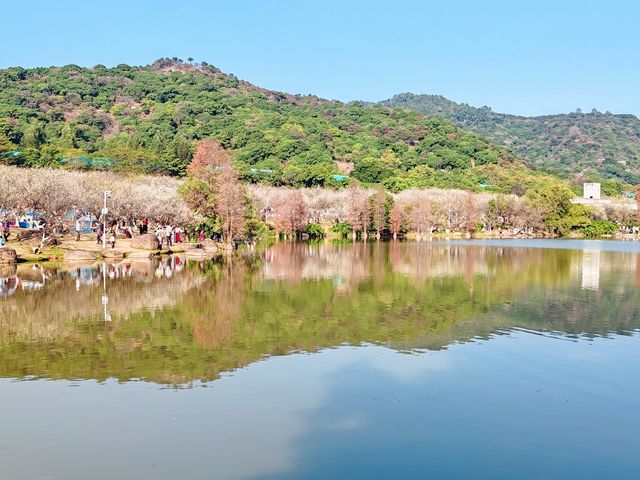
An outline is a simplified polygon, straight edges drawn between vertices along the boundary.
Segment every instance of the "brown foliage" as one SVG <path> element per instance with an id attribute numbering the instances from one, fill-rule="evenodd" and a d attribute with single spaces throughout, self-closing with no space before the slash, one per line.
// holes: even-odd
<path id="1" fill-rule="evenodd" d="M 272 205 L 272 219 L 276 230 L 292 237 L 296 235 L 306 226 L 308 214 L 307 208 L 304 199 L 300 190 L 291 190 L 287 189 L 279 196 L 275 200 Z"/>
<path id="2" fill-rule="evenodd" d="M 187 169 L 188 180 L 183 191 L 183 195 L 188 205 L 195 211 L 211 219 L 217 215 L 220 219 L 224 239 L 230 242 L 243 233 L 245 222 L 245 213 L 247 198 L 245 187 L 240 181 L 233 167 L 233 159 L 230 153 L 217 142 L 212 140 L 200 140 L 197 145 L 192 162 Z"/>
<path id="3" fill-rule="evenodd" d="M 200 140 L 197 144 L 192 161 L 187 168 L 187 175 L 192 178 L 197 178 L 203 180 L 207 180 L 219 170 L 232 167 L 233 161 L 230 153 L 218 142 L 211 140 Z"/>
<path id="4" fill-rule="evenodd" d="M 393 235 L 394 239 L 398 236 L 406 220 L 406 215 L 403 207 L 398 204 L 394 204 L 390 210 L 389 221 L 391 231 Z"/>
<path id="5" fill-rule="evenodd" d="M 227 241 L 231 241 L 237 236 L 243 234 L 245 223 L 245 212 L 247 199 L 244 186 L 240 181 L 232 168 L 228 167 L 219 174 L 216 184 L 216 197 L 215 204 L 217 213 L 220 217 L 222 224 L 223 236 Z"/>
<path id="6" fill-rule="evenodd" d="M 348 190 L 348 211 L 347 220 L 353 227 L 354 236 L 360 231 L 366 240 L 368 229 L 371 223 L 371 206 L 368 192 L 354 185 L 351 185 Z"/>
<path id="7" fill-rule="evenodd" d="M 371 215 L 373 227 L 376 231 L 376 237 L 380 239 L 381 231 L 387 226 L 387 213 L 386 209 L 387 201 L 387 195 L 382 187 L 377 187 L 371 197 Z"/>

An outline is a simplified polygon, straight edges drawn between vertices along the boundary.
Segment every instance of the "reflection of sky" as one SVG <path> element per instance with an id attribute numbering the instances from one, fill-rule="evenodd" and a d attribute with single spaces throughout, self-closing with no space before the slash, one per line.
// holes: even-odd
<path id="1" fill-rule="evenodd" d="M 628 240 L 623 241 L 615 240 L 589 240 L 567 239 L 507 239 L 457 240 L 438 241 L 430 242 L 431 245 L 472 246 L 505 247 L 524 248 L 536 248 L 581 250 L 585 249 L 590 250 L 597 249 L 602 251 L 623 252 L 636 252 L 640 251 L 640 244 L 638 241 Z"/>
<path id="2" fill-rule="evenodd" d="M 116 383 L 37 381 L 27 382 L 0 381 L 1 416 L 0 457 L 4 478 L 18 480 L 38 478 L 95 479 L 325 478 L 416 478 L 633 479 L 640 467 L 636 449 L 640 428 L 640 386 L 635 381 L 640 363 L 640 335 L 571 342 L 518 332 L 484 341 L 451 346 L 448 350 L 418 354 L 400 353 L 377 346 L 342 347 L 313 354 L 301 354 L 270 358 L 225 376 L 203 388 L 173 390 L 142 382 Z"/>

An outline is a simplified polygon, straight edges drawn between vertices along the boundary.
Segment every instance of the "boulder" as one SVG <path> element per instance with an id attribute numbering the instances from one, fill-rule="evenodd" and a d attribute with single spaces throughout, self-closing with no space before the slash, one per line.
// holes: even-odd
<path id="1" fill-rule="evenodd" d="M 201 248 L 200 244 L 194 243 L 175 243 L 177 244 L 173 244 L 170 248 L 170 251 L 176 253 L 184 252 L 195 249 Z"/>
<path id="2" fill-rule="evenodd" d="M 214 253 L 218 251 L 219 243 L 211 239 L 205 239 L 202 243 L 202 247 L 205 251 L 210 253 Z"/>
<path id="3" fill-rule="evenodd" d="M 78 250 L 70 250 L 64 253 L 64 261 L 85 261 L 83 262 L 90 261 L 95 261 L 96 257 L 94 253 L 86 251 Z"/>
<path id="4" fill-rule="evenodd" d="M 0 247 L 0 264 L 9 265 L 17 263 L 17 255 L 15 250 L 8 247 Z"/>
<path id="5" fill-rule="evenodd" d="M 136 259 L 150 259 L 153 257 L 153 253 L 149 251 L 132 251 L 134 252 L 129 252 L 126 256 L 127 258 Z"/>
<path id="6" fill-rule="evenodd" d="M 124 258 L 124 255 L 122 251 L 112 249 L 106 249 L 101 252 L 103 258 L 116 259 L 120 259 Z"/>
<path id="7" fill-rule="evenodd" d="M 187 251 L 186 252 L 186 257 L 192 259 L 204 259 L 209 258 L 210 254 L 209 254 L 203 249 L 192 249 Z"/>
<path id="8" fill-rule="evenodd" d="M 131 247 L 136 249 L 147 250 L 160 250 L 160 244 L 158 238 L 153 234 L 145 234 L 133 238 L 131 241 Z"/>

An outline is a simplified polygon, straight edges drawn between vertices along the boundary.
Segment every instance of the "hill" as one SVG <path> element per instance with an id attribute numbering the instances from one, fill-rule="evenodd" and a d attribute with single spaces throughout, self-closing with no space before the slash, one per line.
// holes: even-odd
<path id="1" fill-rule="evenodd" d="M 431 187 L 479 189 L 521 193 L 526 187 L 549 179 L 531 172 L 507 147 L 497 146 L 438 117 L 429 118 L 417 112 L 392 109 L 382 105 L 328 101 L 312 96 L 299 96 L 267 90 L 238 79 L 208 64 L 187 62 L 175 58 L 159 60 L 148 66 L 134 67 L 122 64 L 112 68 L 99 65 L 89 68 L 72 66 L 25 69 L 17 67 L 0 70 L 0 157 L 4 163 L 20 165 L 113 170 L 182 176 L 191 159 L 196 140 L 212 137 L 232 152 L 241 175 L 247 181 L 296 186 L 335 186 L 352 177 L 366 184 L 381 183 L 393 191 L 414 187 Z"/>
<path id="2" fill-rule="evenodd" d="M 614 178 L 626 183 L 640 184 L 640 119 L 633 115 L 617 115 L 595 111 L 588 113 L 579 112 L 535 117 L 524 117 L 493 112 L 489 107 L 476 108 L 466 104 L 460 104 L 437 95 L 418 95 L 403 93 L 381 103 L 386 106 L 407 108 L 431 116 L 440 116 L 451 121 L 458 127 L 475 133 L 497 144 L 509 147 L 517 154 L 526 159 L 531 166 L 553 173 L 568 174 L 580 174 L 594 178 Z"/>

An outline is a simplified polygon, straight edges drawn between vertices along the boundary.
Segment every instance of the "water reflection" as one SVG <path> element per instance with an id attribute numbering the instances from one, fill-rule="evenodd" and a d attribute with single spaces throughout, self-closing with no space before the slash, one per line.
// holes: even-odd
<path id="1" fill-rule="evenodd" d="M 490 337 L 515 329 L 556 334 L 571 339 L 632 332 L 640 327 L 640 298 L 637 293 L 638 255 L 633 251 L 621 251 L 521 248 L 450 243 L 328 244 L 275 244 L 256 255 L 229 261 L 191 261 L 179 255 L 144 261 L 127 261 L 51 269 L 41 266 L 23 265 L 0 271 L 0 376 L 16 378 L 29 377 L 117 379 L 124 381 L 141 377 L 158 383 L 179 384 L 216 379 L 221 372 L 241 367 L 269 355 L 280 355 L 348 344 L 377 343 L 401 350 L 443 349 L 452 344 Z"/>

